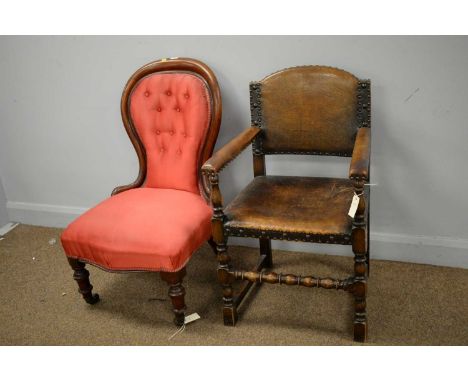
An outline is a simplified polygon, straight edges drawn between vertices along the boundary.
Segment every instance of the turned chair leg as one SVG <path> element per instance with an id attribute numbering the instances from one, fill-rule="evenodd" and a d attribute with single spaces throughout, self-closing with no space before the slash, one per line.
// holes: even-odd
<path id="1" fill-rule="evenodd" d="M 83 297 L 86 302 L 93 305 L 99 301 L 99 295 L 92 293 L 93 286 L 91 284 L 89 280 L 89 271 L 85 267 L 85 263 L 73 258 L 68 258 L 69 263 L 74 271 L 73 278 L 77 283 L 79 287 L 78 291 Z"/>
<path id="2" fill-rule="evenodd" d="M 236 306 L 234 302 L 232 282 L 235 280 L 229 272 L 231 259 L 227 252 L 227 246 L 226 248 L 227 239 L 224 232 L 224 215 L 222 207 L 222 198 L 218 183 L 218 174 L 214 172 L 209 173 L 209 178 L 211 189 L 211 200 L 214 211 L 212 221 L 212 225 L 213 239 L 216 244 L 216 249 L 218 264 L 217 273 L 219 282 L 222 286 L 223 290 L 223 314 L 224 324 L 227 325 L 234 326 L 237 321 L 238 316 Z"/>
<path id="3" fill-rule="evenodd" d="M 366 307 L 367 279 L 368 265 L 367 261 L 368 249 L 368 228 L 366 231 L 366 222 L 364 218 L 365 208 L 365 198 L 361 197 L 359 200 L 358 208 L 353 222 L 352 237 L 352 247 L 354 255 L 354 278 L 352 290 L 354 297 L 354 341 L 365 342 L 367 338 L 367 316 Z M 361 194 L 363 189 L 363 183 L 355 184 L 356 194 Z"/>
<path id="4" fill-rule="evenodd" d="M 213 251 L 216 256 L 217 254 L 216 243 L 213 239 L 212 236 L 208 241 L 209 244 Z"/>
<path id="5" fill-rule="evenodd" d="M 233 277 L 229 272 L 231 265 L 231 258 L 227 252 L 226 241 L 221 241 L 217 242 L 218 271 L 218 279 L 223 289 L 223 315 L 224 325 L 229 326 L 234 326 L 238 319 L 238 315 L 237 308 L 234 303 L 232 281 L 233 283 Z"/>
<path id="6" fill-rule="evenodd" d="M 354 328 L 354 341 L 361 342 L 365 342 L 367 339 L 367 324 L 366 301 L 366 282 L 359 282 L 355 281 L 354 288 L 353 286 L 354 292 L 353 291 L 355 301 Z"/>
<path id="7" fill-rule="evenodd" d="M 169 286 L 169 292 L 168 294 L 171 299 L 173 307 L 173 311 L 175 315 L 174 321 L 175 325 L 179 327 L 183 325 L 185 321 L 185 315 L 186 307 L 184 298 L 185 294 L 185 289 L 182 284 L 182 280 L 186 274 L 186 269 L 185 267 L 176 272 L 160 272 L 161 279 L 166 282 Z"/>
<path id="8" fill-rule="evenodd" d="M 260 240 L 259 238 L 260 248 L 260 255 L 264 255 L 266 256 L 265 263 L 265 267 L 267 268 L 271 268 L 273 267 L 273 263 L 271 247 L 271 240 L 262 238 Z"/>
<path id="9" fill-rule="evenodd" d="M 367 283 L 366 271 L 367 267 L 366 260 L 366 251 L 361 252 L 355 251 L 354 264 L 355 273 L 353 286 L 352 290 L 354 297 L 354 340 L 360 342 L 365 342 L 367 338 L 367 318 L 366 305 Z"/>

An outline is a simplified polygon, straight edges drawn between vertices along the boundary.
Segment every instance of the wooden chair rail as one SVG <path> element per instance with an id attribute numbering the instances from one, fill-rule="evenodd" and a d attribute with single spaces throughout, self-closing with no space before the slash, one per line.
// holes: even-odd
<path id="1" fill-rule="evenodd" d="M 247 282 L 242 288 L 234 299 L 233 303 L 237 307 L 239 307 L 250 290 L 253 286 L 257 284 L 252 281 L 245 279 Z M 253 271 L 253 272 L 257 272 L 262 270 L 267 267 L 268 263 L 268 257 L 265 255 L 259 255 L 259 260 L 256 266 Z"/>
<path id="2" fill-rule="evenodd" d="M 248 280 L 249 282 L 256 283 L 282 284 L 292 286 L 303 286 L 312 288 L 316 287 L 317 288 L 343 290 L 351 292 L 354 281 L 353 277 L 342 279 L 322 278 L 311 276 L 299 276 L 292 274 L 286 274 L 271 272 L 241 271 L 237 270 L 233 270 L 228 272 L 233 276 L 235 280 Z"/>

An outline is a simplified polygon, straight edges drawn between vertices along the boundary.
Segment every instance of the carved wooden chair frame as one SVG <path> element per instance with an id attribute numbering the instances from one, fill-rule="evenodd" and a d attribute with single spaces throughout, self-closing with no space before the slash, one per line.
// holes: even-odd
<path id="1" fill-rule="evenodd" d="M 213 236 L 216 246 L 218 261 L 218 278 L 223 290 L 223 316 L 225 325 L 234 325 L 238 319 L 238 308 L 253 285 L 259 285 L 263 283 L 280 284 L 350 291 L 354 297 L 354 340 L 364 342 L 367 338 L 366 292 L 369 269 L 369 204 L 370 194 L 369 187 L 364 187 L 370 178 L 371 107 L 370 80 L 357 80 L 356 99 L 356 117 L 358 128 L 352 154 L 336 152 L 331 153 L 317 152 L 264 152 L 262 145 L 263 128 L 262 105 L 262 81 L 250 83 L 251 126 L 219 150 L 204 164 L 202 171 L 209 180 L 211 187 L 211 200 L 214 211 L 212 224 Z M 351 235 L 336 236 L 322 235 L 312 235 L 305 233 L 290 233 L 252 229 L 238 229 L 226 228 L 224 224 L 226 217 L 223 211 L 223 204 L 218 175 L 222 169 L 251 143 L 253 150 L 253 163 L 254 177 L 266 175 L 265 154 L 297 154 L 351 156 L 349 175 L 357 195 L 361 195 L 356 213 L 352 223 Z M 271 239 L 279 240 L 351 245 L 354 253 L 354 275 L 345 279 L 322 278 L 311 276 L 299 276 L 291 274 L 279 274 L 265 270 L 273 266 L 271 248 Z M 230 236 L 259 238 L 260 256 L 257 266 L 251 271 L 236 270 L 231 267 L 231 258 L 227 251 L 227 239 Z M 244 280 L 245 284 L 238 294 L 234 296 L 232 284 L 235 280 Z"/>
<path id="2" fill-rule="evenodd" d="M 136 180 L 130 184 L 117 187 L 112 191 L 113 195 L 132 189 L 141 187 L 145 183 L 147 170 L 147 159 L 145 149 L 134 125 L 130 111 L 130 97 L 139 82 L 146 77 L 158 72 L 186 72 L 197 76 L 205 83 L 210 96 L 211 110 L 211 117 L 203 146 L 198 161 L 198 169 L 209 158 L 213 151 L 219 131 L 222 113 L 222 107 L 220 90 L 216 77 L 210 68 L 202 62 L 191 58 L 171 58 L 151 62 L 138 69 L 130 78 L 124 88 L 121 99 L 121 117 L 127 133 L 135 149 L 139 162 L 139 170 Z M 174 272 L 159 272 L 161 277 L 169 286 L 169 295 L 171 299 L 175 316 L 174 322 L 178 327 L 184 323 L 186 306 L 184 300 L 185 290 L 182 284 L 182 280 L 186 273 L 186 267 Z M 93 288 L 89 280 L 89 273 L 85 268 L 85 261 L 72 258 L 67 258 L 74 271 L 74 278 L 79 286 L 79 291 L 87 303 L 93 304 L 99 301 L 99 295 L 91 293 Z M 199 187 L 202 195 L 209 203 L 209 189 L 199 169 Z M 110 270 L 100 267 L 107 271 L 119 273 L 136 272 L 148 272 L 144 270 Z M 214 245 L 210 238 L 210 246 Z"/>

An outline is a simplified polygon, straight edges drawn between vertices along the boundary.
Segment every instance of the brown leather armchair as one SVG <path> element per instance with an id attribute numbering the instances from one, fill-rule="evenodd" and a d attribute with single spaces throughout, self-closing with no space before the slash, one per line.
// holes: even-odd
<path id="1" fill-rule="evenodd" d="M 218 278 L 223 290 L 223 315 L 225 325 L 235 325 L 238 318 L 237 308 L 253 285 L 264 283 L 295 285 L 350 291 L 354 296 L 355 303 L 354 326 L 354 340 L 365 341 L 367 336 L 366 287 L 369 268 L 369 192 L 365 184 L 369 181 L 371 132 L 370 109 L 370 80 L 360 80 L 351 74 L 339 69 L 320 66 L 304 66 L 282 70 L 250 84 L 251 110 L 251 126 L 214 154 L 201 168 L 211 186 L 211 200 L 214 211 L 212 228 L 218 256 Z M 337 279 L 274 273 L 268 270 L 273 267 L 271 240 L 281 240 L 351 245 L 354 253 L 354 274 L 347 279 Z M 265 156 L 272 154 L 329 155 L 351 157 L 348 179 L 266 175 Z M 227 207 L 223 207 L 222 197 L 218 183 L 218 173 L 244 149 L 253 142 L 253 157 L 254 179 Z M 254 271 L 232 270 L 226 244 L 229 236 L 259 238 L 260 258 Z M 232 284 L 236 280 L 244 280 L 245 284 L 238 295 L 234 296 Z M 359 197 L 354 218 L 348 215 L 354 194 Z"/>

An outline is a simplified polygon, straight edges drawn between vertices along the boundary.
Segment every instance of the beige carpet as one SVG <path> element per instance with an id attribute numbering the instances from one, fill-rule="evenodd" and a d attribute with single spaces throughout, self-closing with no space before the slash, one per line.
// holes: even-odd
<path id="1" fill-rule="evenodd" d="M 186 281 L 188 313 L 197 312 L 202 318 L 186 327 L 185 331 L 168 340 L 175 331 L 166 286 L 155 273 L 113 274 L 88 266 L 95 291 L 101 295 L 101 301 L 95 306 L 86 305 L 79 294 L 59 241 L 60 229 L 20 225 L 0 240 L 0 276 L 1 284 L 0 307 L 0 345 L 264 345 L 352 345 L 352 298 L 347 292 L 322 290 L 274 285 L 265 285 L 257 289 L 241 309 L 240 320 L 235 328 L 222 325 L 220 291 L 215 276 L 216 262 L 213 254 L 207 245 L 195 254 L 188 266 Z M 468 270 L 384 261 L 373 261 L 368 296 L 369 344 L 378 345 L 399 344 L 426 345 L 468 345 Z M 276 251 L 274 255 L 275 269 L 304 275 L 333 276 L 346 276 L 352 267 L 352 258 Z M 235 258 L 255 260 L 256 249 L 231 247 L 230 252 Z"/>

